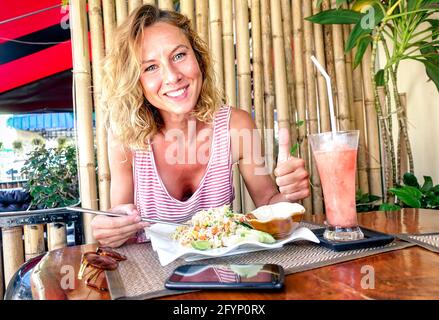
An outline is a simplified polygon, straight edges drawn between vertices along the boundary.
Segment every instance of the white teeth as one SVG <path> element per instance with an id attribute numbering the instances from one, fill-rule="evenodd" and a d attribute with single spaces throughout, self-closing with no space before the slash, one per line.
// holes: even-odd
<path id="1" fill-rule="evenodd" d="M 186 88 L 183 88 L 179 90 L 166 93 L 166 95 L 170 96 L 171 97 L 177 97 L 183 94 L 186 90 Z"/>

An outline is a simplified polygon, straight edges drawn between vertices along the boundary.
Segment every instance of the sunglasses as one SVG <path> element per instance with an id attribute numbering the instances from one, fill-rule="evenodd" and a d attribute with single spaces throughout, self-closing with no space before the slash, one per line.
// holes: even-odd
<path id="1" fill-rule="evenodd" d="M 128 259 L 123 255 L 107 247 L 98 247 L 96 252 L 87 252 L 82 254 L 81 260 L 81 264 L 80 269 L 78 273 L 78 279 L 80 280 L 85 279 L 85 284 L 89 287 L 100 292 L 105 292 L 109 290 L 105 287 L 99 286 L 96 283 L 98 278 L 103 271 L 111 271 L 117 269 L 119 262 Z"/>

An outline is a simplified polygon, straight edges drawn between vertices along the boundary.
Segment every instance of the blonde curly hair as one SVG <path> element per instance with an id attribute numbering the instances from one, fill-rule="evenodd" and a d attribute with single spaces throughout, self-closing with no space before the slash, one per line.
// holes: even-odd
<path id="1" fill-rule="evenodd" d="M 146 100 L 140 83 L 141 67 L 140 49 L 144 29 L 158 22 L 164 22 L 180 28 L 186 36 L 191 45 L 202 73 L 203 82 L 199 98 L 192 114 L 199 120 L 206 123 L 211 122 L 221 102 L 221 94 L 215 86 L 213 68 L 208 46 L 191 27 L 189 18 L 177 12 L 162 10 L 150 5 L 143 5 L 133 12 L 124 23 L 119 26 L 117 30 L 109 52 L 103 62 L 102 97 L 102 107 L 105 112 L 107 126 L 120 143 L 134 149 L 143 149 L 148 148 L 148 139 L 153 137 L 158 130 L 163 126 L 163 121 L 157 109 Z"/>

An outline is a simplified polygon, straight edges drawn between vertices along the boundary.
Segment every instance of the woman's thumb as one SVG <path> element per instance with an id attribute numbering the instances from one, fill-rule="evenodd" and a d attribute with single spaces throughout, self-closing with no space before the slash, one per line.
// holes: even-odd
<path id="1" fill-rule="evenodd" d="M 289 136 L 289 132 L 288 128 L 279 128 L 278 137 L 278 163 L 287 161 L 289 157 L 290 148 L 290 144 L 289 140 L 290 140 Z"/>

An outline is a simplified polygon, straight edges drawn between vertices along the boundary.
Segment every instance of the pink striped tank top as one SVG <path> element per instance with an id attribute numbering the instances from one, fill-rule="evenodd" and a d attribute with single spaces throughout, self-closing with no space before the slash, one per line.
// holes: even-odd
<path id="1" fill-rule="evenodd" d="M 169 194 L 158 173 L 156 166 L 152 149 L 148 150 L 138 150 L 134 152 L 134 157 L 133 161 L 135 194 L 134 201 L 141 215 L 145 217 L 169 221 L 182 222 L 189 220 L 193 214 L 203 209 L 218 207 L 228 204 L 231 204 L 234 198 L 234 191 L 232 177 L 232 162 L 230 144 L 229 124 L 230 120 L 231 108 L 223 105 L 217 112 L 214 119 L 214 127 L 211 151 L 209 160 L 206 171 L 196 190 L 189 199 L 182 201 L 176 199 Z"/>

